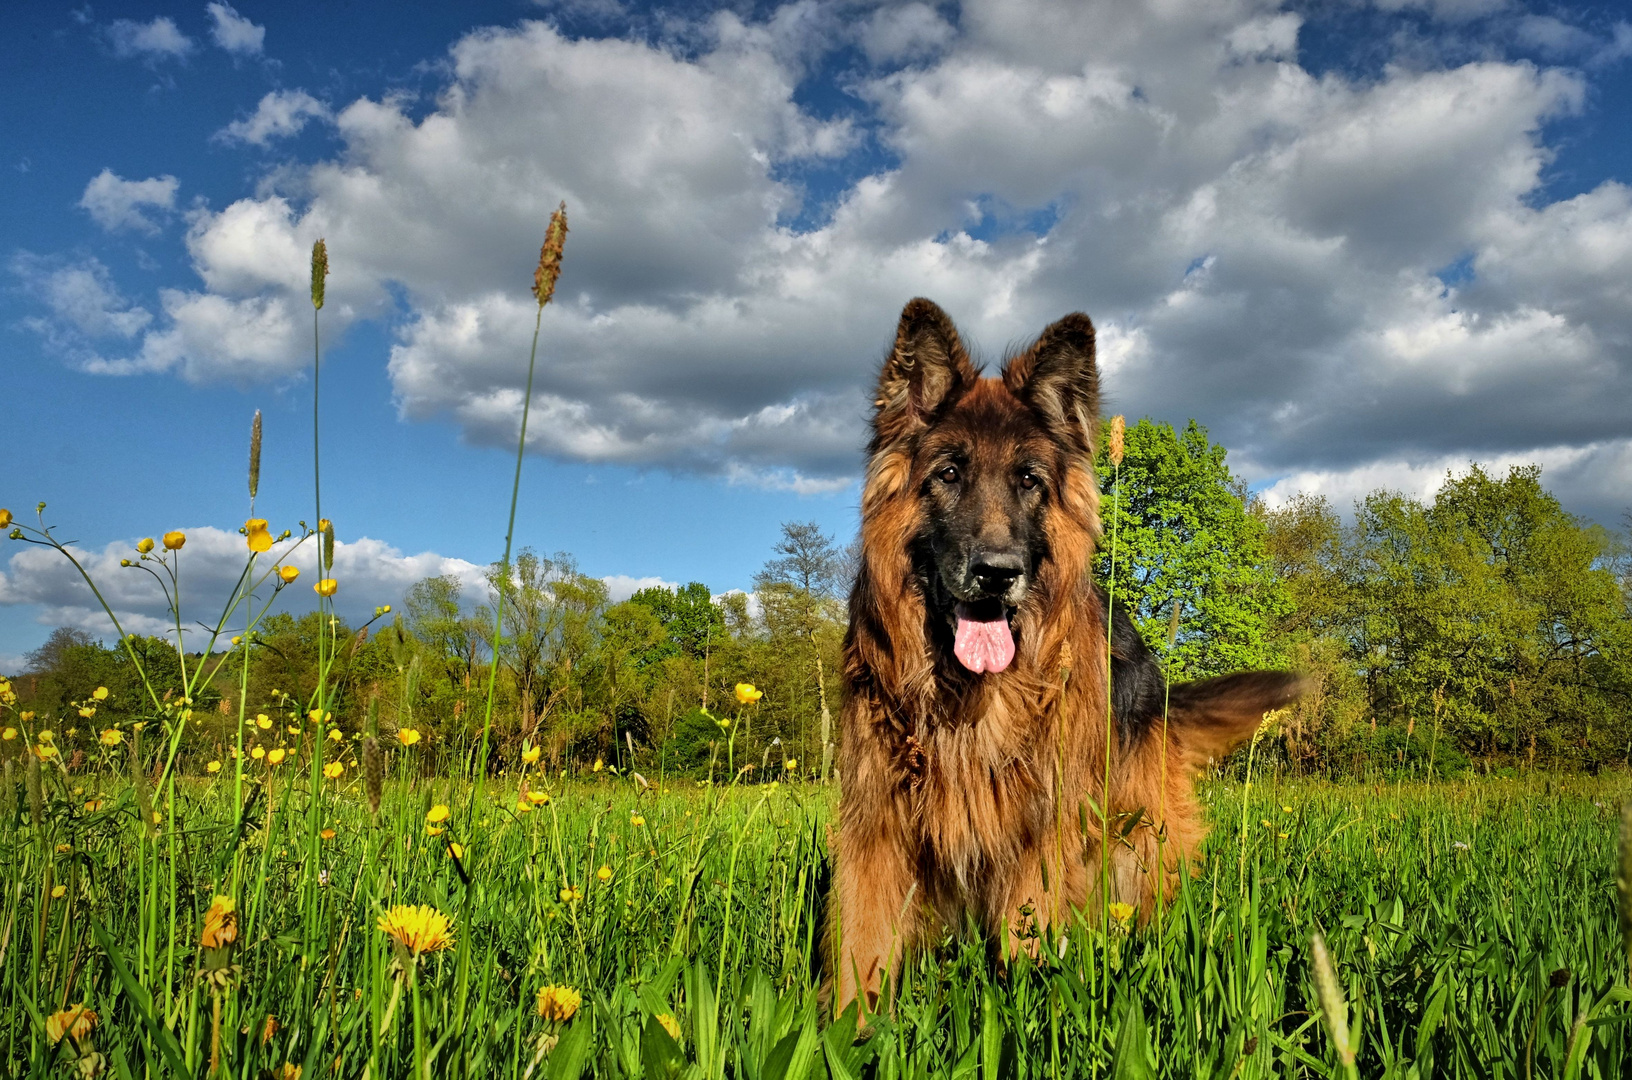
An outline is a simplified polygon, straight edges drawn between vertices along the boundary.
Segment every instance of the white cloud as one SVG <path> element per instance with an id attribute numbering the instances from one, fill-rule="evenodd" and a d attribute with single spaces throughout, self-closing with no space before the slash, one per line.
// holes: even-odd
<path id="1" fill-rule="evenodd" d="M 134 181 L 121 178 L 106 167 L 88 183 L 78 204 L 100 225 L 109 231 L 129 229 L 155 236 L 159 230 L 159 219 L 167 218 L 174 209 L 179 182 L 176 177 L 168 175 Z"/>
<path id="2" fill-rule="evenodd" d="M 487 595 L 482 566 L 429 552 L 409 555 L 377 539 L 336 542 L 333 577 L 341 584 L 335 599 L 336 610 L 355 625 L 367 620 L 379 604 L 399 606 L 412 583 L 429 576 L 452 575 L 460 580 L 468 597 Z M 0 574 L 0 606 L 34 605 L 41 626 L 71 625 L 99 635 L 112 636 L 112 625 L 81 578 L 63 556 L 48 548 L 29 547 L 15 553 Z M 185 528 L 187 542 L 180 553 L 184 598 L 183 620 L 190 646 L 202 642 L 195 623 L 217 618 L 241 574 L 247 554 L 242 535 L 213 527 Z M 158 581 L 139 568 L 119 566 L 122 559 L 136 559 L 133 538 L 93 551 L 78 550 L 77 555 L 128 633 L 173 634 L 175 624 Z M 280 544 L 258 562 L 264 570 L 276 561 L 301 568 L 301 576 L 278 595 L 273 610 L 300 613 L 315 607 L 316 550 L 312 542 L 297 546 L 293 540 Z M 269 583 L 257 592 L 257 605 L 268 602 L 275 592 Z M 235 620 L 239 630 L 243 625 L 241 613 Z"/>
<path id="3" fill-rule="evenodd" d="M 303 90 L 273 91 L 262 98 L 253 114 L 246 118 L 234 121 L 216 133 L 214 139 L 224 142 L 241 142 L 264 147 L 274 139 L 292 136 L 299 133 L 310 119 L 331 119 L 331 114 L 327 106 Z"/>
<path id="4" fill-rule="evenodd" d="M 229 4 L 214 2 L 207 4 L 206 9 L 212 21 L 211 35 L 216 44 L 227 52 L 236 55 L 258 55 L 263 51 L 265 32 L 265 27 L 254 23 L 240 14 Z"/>
<path id="5" fill-rule="evenodd" d="M 116 20 L 105 28 L 105 34 L 115 53 L 119 58 L 144 57 L 151 62 L 167 59 L 181 59 L 194 50 L 195 42 L 180 31 L 171 18 L 162 16 L 144 24 L 126 19 Z"/>
<path id="6" fill-rule="evenodd" d="M 649 588 L 662 588 L 674 592 L 681 587 L 678 583 L 669 581 L 657 576 L 634 577 L 626 574 L 607 575 L 601 579 L 608 586 L 608 600 L 613 603 L 620 603 L 627 600 L 636 592 Z"/>
<path id="7" fill-rule="evenodd" d="M 990 352 L 1026 340 L 1067 310 L 1088 310 L 1103 329 L 1108 395 L 1119 412 L 1201 420 L 1263 480 L 1298 471 L 1349 473 L 1372 462 L 1490 459 L 1552 447 L 1608 446 L 1632 436 L 1632 197 L 1614 181 L 1562 202 L 1547 202 L 1548 124 L 1583 109 L 1592 87 L 1585 72 L 1499 59 L 1518 23 L 1473 0 L 1410 3 L 1486 43 L 1477 62 L 1388 64 L 1364 79 L 1300 66 L 1300 17 L 1267 0 L 1070 4 L 1025 0 L 969 0 L 953 26 L 926 4 L 877 4 L 847 12 L 794 2 L 753 23 L 725 14 L 672 28 L 662 42 L 566 37 L 538 22 L 472 32 L 451 47 L 444 90 L 428 110 L 395 100 L 354 100 L 333 117 L 342 148 L 333 158 L 276 170 L 257 195 L 193 217 L 186 243 L 204 287 L 163 294 L 164 313 L 122 363 L 206 380 L 284 379 L 304 364 L 300 312 L 311 241 L 326 236 L 334 265 L 328 327 L 404 307 L 388 368 L 403 417 L 451 417 L 470 441 L 501 444 L 515 437 L 534 306 L 527 290 L 544 220 L 564 197 L 573 223 L 556 303 L 545 315 L 529 445 L 557 458 L 665 467 L 798 491 L 834 491 L 857 473 L 869 383 L 905 299 L 935 297 Z M 829 51 L 854 45 L 870 59 L 838 78 L 857 106 L 814 115 L 795 93 Z M 297 122 L 293 96 L 262 103 L 236 138 Z M 825 169 L 849 177 L 812 212 L 803 179 Z M 1578 47 L 1538 22 L 1525 33 Z"/>
<path id="8" fill-rule="evenodd" d="M 151 312 L 128 301 L 114 284 L 106 266 L 94 257 L 68 263 L 21 251 L 12 258 L 9 267 L 21 288 L 48 307 L 52 319 L 26 318 L 23 325 L 44 335 L 57 349 L 74 353 L 89 339 L 132 339 L 152 322 Z"/>

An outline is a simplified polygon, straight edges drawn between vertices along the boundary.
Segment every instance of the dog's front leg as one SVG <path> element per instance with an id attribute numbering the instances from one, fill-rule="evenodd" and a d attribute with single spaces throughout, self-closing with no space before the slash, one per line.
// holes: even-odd
<path id="1" fill-rule="evenodd" d="M 922 897 L 914 895 L 918 890 L 911 857 L 895 814 L 843 815 L 838 842 L 835 892 L 838 908 L 829 925 L 829 959 L 836 969 L 830 973 L 836 981 L 835 1013 L 841 1013 L 861 994 L 866 1012 L 878 1010 L 882 981 L 896 978 L 905 949 L 915 940 L 920 921 Z"/>

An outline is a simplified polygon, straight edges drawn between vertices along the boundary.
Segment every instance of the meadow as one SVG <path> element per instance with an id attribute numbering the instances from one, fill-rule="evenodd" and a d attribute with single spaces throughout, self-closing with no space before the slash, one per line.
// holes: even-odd
<path id="1" fill-rule="evenodd" d="M 832 789 L 800 782 L 740 786 L 640 781 L 607 773 L 384 783 L 376 814 L 358 776 L 325 784 L 315 805 L 291 761 L 250 770 L 240 834 L 230 775 L 184 780 L 155 808 L 163 827 L 144 826 L 136 788 L 110 758 L 100 770 L 45 772 L 38 806 L 12 792 L 0 854 L 8 871 L 0 926 L 0 1053 L 11 1076 L 726 1076 L 750 1078 L 971 1076 L 1350 1076 L 1321 1018 L 1308 944 L 1323 932 L 1344 989 L 1359 1076 L 1624 1077 L 1632 1070 L 1626 959 L 1616 918 L 1615 835 L 1627 778 L 1533 778 L 1402 785 L 1209 781 L 1202 792 L 1215 826 L 1204 863 L 1162 917 L 1148 925 L 1076 926 L 1044 943 L 1042 962 L 993 963 L 972 939 L 953 935 L 909 963 L 892 1012 L 871 1018 L 872 1037 L 857 1041 L 854 1011 L 835 1020 L 823 1011 L 816 963 Z M 49 1017 L 82 1003 L 96 1018 L 80 1037 L 51 1038 Z M 398 905 L 429 906 L 447 922 L 385 919 Z"/>

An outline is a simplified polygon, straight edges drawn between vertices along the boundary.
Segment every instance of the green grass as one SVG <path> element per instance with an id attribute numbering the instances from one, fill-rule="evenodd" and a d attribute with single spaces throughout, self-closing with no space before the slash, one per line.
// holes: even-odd
<path id="1" fill-rule="evenodd" d="M 205 1075 L 210 1054 L 213 989 L 198 976 L 202 916 L 218 890 L 234 895 L 241 919 L 233 988 L 221 994 L 221 1075 L 250 1078 L 299 1064 L 307 1076 L 411 1076 L 419 1060 L 433 1077 L 686 1075 L 761 1078 L 809 1076 L 1343 1076 L 1317 1012 L 1307 949 L 1312 931 L 1326 935 L 1360 1036 L 1359 1071 L 1364 1076 L 1613 1077 L 1632 1075 L 1625 958 L 1614 914 L 1613 857 L 1623 779 L 1492 781 L 1398 788 L 1299 783 L 1254 785 L 1240 842 L 1241 786 L 1213 783 L 1202 791 L 1217 826 L 1205 864 L 1158 926 L 1103 936 L 1075 926 L 1062 959 L 1000 969 L 976 942 L 948 940 L 910 962 L 893 1015 L 877 1019 L 874 1038 L 855 1044 L 853 1017 L 830 1023 L 820 1013 L 812 964 L 832 793 L 816 787 L 700 789 L 690 780 L 638 796 L 629 780 L 587 777 L 561 785 L 549 805 L 517 815 L 515 778 L 490 784 L 479 807 L 464 782 L 392 783 L 376 823 L 354 782 L 326 783 L 317 813 L 336 834 L 312 857 L 305 833 L 310 789 L 291 760 L 267 800 L 253 787 L 245 835 L 234 843 L 230 780 L 184 779 L 159 803 L 166 822 L 156 839 L 144 838 L 128 783 L 110 768 L 86 775 L 47 770 L 44 826 L 35 829 L 22 791 L 0 833 L 0 1058 L 7 1076 L 74 1076 L 75 1046 L 46 1039 L 44 1017 L 83 1000 L 101 1017 L 89 1040 L 112 1076 Z M 392 904 L 432 904 L 455 922 L 456 946 L 421 958 L 394 1008 L 393 948 L 375 921 Z M 577 988 L 584 1004 L 565 1026 L 538 1018 L 534 995 L 547 983 Z M 428 837 L 424 811 L 435 802 L 454 807 L 444 835 Z M 678 1043 L 653 1018 L 662 1012 L 678 1019 Z"/>

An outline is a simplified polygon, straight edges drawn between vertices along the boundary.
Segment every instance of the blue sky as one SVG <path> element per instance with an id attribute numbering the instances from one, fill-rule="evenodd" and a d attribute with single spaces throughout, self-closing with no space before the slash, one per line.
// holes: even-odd
<path id="1" fill-rule="evenodd" d="M 235 554 L 250 415 L 262 408 L 268 433 L 260 512 L 279 527 L 310 516 L 310 308 L 303 305 L 306 252 L 324 235 L 333 253 L 323 378 L 324 501 L 342 539 L 345 601 L 363 612 L 427 572 L 475 573 L 500 553 L 532 305 L 526 292 L 548 210 L 565 198 L 574 224 L 557 302 L 547 312 L 517 542 L 571 553 L 590 574 L 747 588 L 786 519 L 815 520 L 842 541 L 852 533 L 869 381 L 905 299 L 937 298 L 991 359 L 1070 309 L 1095 317 L 1111 406 L 1135 416 L 1202 420 L 1267 498 L 1318 491 L 1342 506 L 1378 485 L 1429 493 L 1449 468 L 1536 461 L 1571 509 L 1613 525 L 1632 498 L 1632 139 L 1632 26 L 1621 7 L 1470 0 L 1064 4 L 1039 2 L 710 4 L 561 3 L 13 6 L 0 50 L 0 412 L 7 441 L 0 504 L 17 513 L 45 499 L 49 519 L 111 573 L 133 540 L 179 526 L 193 531 L 201 593 Z M 13 545 L 0 549 L 0 671 L 63 622 L 102 629 L 73 578 Z M 114 602 L 139 626 L 163 614 L 134 582 Z"/>

